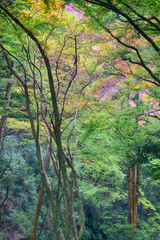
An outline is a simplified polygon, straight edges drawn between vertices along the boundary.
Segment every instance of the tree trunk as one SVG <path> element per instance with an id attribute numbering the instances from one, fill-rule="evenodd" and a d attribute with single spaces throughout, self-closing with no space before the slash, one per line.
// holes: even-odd
<path id="1" fill-rule="evenodd" d="M 138 167 L 136 162 L 133 167 L 128 169 L 128 223 L 132 226 L 132 230 L 136 229 L 137 227 L 137 222 L 138 204 L 138 191 L 137 187 L 138 181 Z M 131 240 L 132 240 L 132 238 L 128 238 Z"/>
<path id="2" fill-rule="evenodd" d="M 128 171 L 128 223 L 132 225 L 132 221 L 133 217 L 132 214 L 133 216 L 132 207 L 133 209 L 132 205 L 133 207 L 132 198 L 132 168 L 129 168 Z"/>
<path id="3" fill-rule="evenodd" d="M 34 240 L 35 238 L 36 233 L 37 229 L 38 222 L 41 209 L 43 203 L 44 191 L 44 184 L 42 183 L 40 188 L 39 199 L 38 197 L 38 202 L 37 206 L 34 220 L 33 227 L 30 238 L 30 240 Z M 45 169 L 47 173 L 47 171 L 49 166 L 50 160 L 49 146 L 48 148 L 46 158 Z"/>
<path id="4" fill-rule="evenodd" d="M 137 227 L 137 209 L 138 201 L 137 186 L 137 164 L 135 164 L 133 168 L 133 226 L 135 230 Z"/>
<path id="5" fill-rule="evenodd" d="M 3 143 L 3 139 L 6 125 L 7 119 L 8 114 L 7 116 L 7 114 L 3 114 L 1 117 L 0 124 L 0 154 L 1 156 L 1 152 Z M 10 82 L 9 81 L 6 88 L 6 92 L 5 97 L 6 103 L 4 107 L 7 106 L 9 106 L 11 95 L 11 91 L 12 83 Z"/>

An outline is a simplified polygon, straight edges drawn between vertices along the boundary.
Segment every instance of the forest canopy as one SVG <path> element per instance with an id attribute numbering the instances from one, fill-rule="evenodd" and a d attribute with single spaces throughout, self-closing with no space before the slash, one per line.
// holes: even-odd
<path id="1" fill-rule="evenodd" d="M 0 167 L 0 239 L 5 240 L 29 239 L 34 240 L 129 240 L 156 240 L 160 238 L 160 128 L 159 124 L 160 116 L 159 102 L 160 94 L 159 58 L 160 54 L 160 20 L 159 16 L 160 2 L 151 0 L 89 0 L 85 1 L 35 0 L 0 0 L 0 7 Z"/>

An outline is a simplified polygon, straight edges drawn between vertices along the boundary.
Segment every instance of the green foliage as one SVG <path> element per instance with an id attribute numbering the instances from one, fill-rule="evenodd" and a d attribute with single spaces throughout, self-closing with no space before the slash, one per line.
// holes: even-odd
<path id="1" fill-rule="evenodd" d="M 87 115 L 87 113 L 82 116 L 82 123 L 78 125 L 77 133 L 82 137 L 77 142 L 77 155 L 81 162 L 77 163 L 78 173 L 80 178 L 79 182 L 82 195 L 84 199 L 85 212 L 86 216 L 86 226 L 85 239 L 127 239 L 129 235 L 135 239 L 155 239 L 159 233 L 159 222 L 157 214 L 158 212 L 157 203 L 159 198 L 157 194 L 154 200 L 153 193 L 158 191 L 158 184 L 150 179 L 148 175 L 142 175 L 139 180 L 142 190 L 138 193 L 142 195 L 143 191 L 145 196 L 139 196 L 139 218 L 138 229 L 132 232 L 130 225 L 127 224 L 127 189 L 126 168 L 131 166 L 135 163 L 139 164 L 141 175 L 149 171 L 148 166 L 153 162 L 157 168 L 159 163 L 154 162 L 153 158 L 159 153 L 159 139 L 157 123 L 153 121 L 151 125 L 146 124 L 137 126 L 137 120 L 147 108 L 143 105 L 129 107 L 123 95 L 123 108 L 118 109 L 117 105 L 105 104 L 95 104 L 94 108 L 99 110 L 96 112 L 92 112 Z M 150 228 L 150 224 L 153 219 L 152 228 Z M 144 121 L 149 118 L 141 117 Z M 98 227 L 97 231 L 97 222 L 101 223 Z M 76 133 L 75 139 L 79 138 Z M 97 233 L 93 232 L 95 228 Z M 89 214 L 87 209 L 90 209 Z M 105 111 L 105 105 L 107 109 Z"/>
<path id="2" fill-rule="evenodd" d="M 157 180 L 158 179 L 160 179 L 160 159 L 154 159 L 150 161 L 148 165 L 149 165 L 150 172 L 153 178 Z"/>
<path id="3" fill-rule="evenodd" d="M 60 87 L 59 103 L 59 111 L 63 108 L 62 103 L 67 84 L 69 80 L 69 76 L 73 71 L 74 56 L 73 51 L 73 37 L 77 35 L 78 49 L 78 68 L 79 74 L 75 80 L 64 105 L 64 121 L 62 127 L 62 131 L 75 112 L 78 92 L 85 86 L 85 90 L 79 103 L 81 112 L 78 117 L 77 127 L 70 139 L 70 146 L 74 156 L 74 162 L 77 172 L 80 191 L 83 198 L 86 222 L 83 240 L 99 240 L 103 239 L 114 240 L 128 240 L 129 237 L 135 240 L 155 240 L 160 234 L 160 193 L 159 189 L 160 169 L 160 162 L 159 158 L 160 146 L 159 112 L 157 112 L 157 121 L 148 117 L 153 109 L 149 101 L 153 98 L 159 103 L 159 89 L 154 87 L 148 87 L 142 80 L 146 79 L 151 81 L 151 76 L 145 68 L 139 67 L 139 60 L 136 51 L 114 41 L 102 27 L 108 27 L 117 38 L 127 44 L 136 47 L 143 58 L 147 67 L 151 69 L 154 76 L 158 77 L 158 56 L 150 47 L 129 24 L 125 25 L 126 19 L 113 11 L 91 4 L 87 4 L 82 20 L 78 20 L 77 16 L 61 11 L 62 3 L 58 1 L 32 1 L 22 1 L 16 0 L 10 5 L 12 13 L 19 18 L 28 29 L 34 33 L 42 44 L 47 55 L 50 59 L 56 88 Z M 9 184 L 9 196 L 1 210 L 2 215 L 0 229 L 0 239 L 6 239 L 9 231 L 8 224 L 14 229 L 27 237 L 31 232 L 39 190 L 41 182 L 39 178 L 35 146 L 30 134 L 30 125 L 25 109 L 25 99 L 23 90 L 15 84 L 12 91 L 12 97 L 10 107 L 3 109 L 5 87 L 7 79 L 15 80 L 8 71 L 2 54 L 0 52 L 0 90 L 0 114 L 5 112 L 9 114 L 6 134 L 13 132 L 13 136 L 5 137 L 2 155 L 0 156 L 1 174 L 0 185 L 1 183 L 0 196 L 4 199 Z M 18 57 L 25 67 L 27 74 L 26 81 L 29 87 L 30 103 L 35 123 L 37 105 L 42 103 L 39 95 L 34 99 L 34 87 L 32 83 L 33 63 L 24 59 L 26 52 L 34 58 L 34 63 L 41 71 L 45 101 L 49 105 L 45 115 L 52 120 L 53 112 L 50 102 L 50 93 L 46 78 L 46 72 L 40 56 L 34 43 L 28 41 L 25 33 L 19 28 L 12 28 L 13 22 L 5 20 L 1 15 L 1 31 L 8 33 L 1 36 L 5 47 Z M 138 217 L 138 228 L 134 231 L 127 222 L 128 207 L 127 198 L 127 168 L 132 167 L 137 162 L 139 167 L 139 194 Z M 37 236 L 38 239 L 40 227 L 43 227 L 40 239 L 53 239 L 54 234 L 52 228 L 50 214 L 46 214 L 48 206 L 45 198 L 40 217 Z M 148 36 L 158 43 L 157 31 L 152 31 L 147 24 L 136 19 L 136 13 L 127 8 L 126 4 L 130 4 L 130 0 L 124 1 L 110 1 L 118 8 L 133 19 L 137 24 L 148 32 Z M 158 1 L 134 0 L 131 5 L 136 11 L 147 16 L 158 16 Z M 55 178 L 56 172 L 49 170 L 49 178 L 54 190 L 59 185 Z M 71 129 L 71 124 L 62 135 L 63 150 L 67 150 L 66 138 Z M 60 51 L 64 41 L 65 45 L 56 73 L 55 68 Z M 16 63 L 15 68 L 21 77 L 24 69 L 20 63 Z M 33 75 L 38 83 L 40 83 L 40 75 L 37 68 Z M 138 94 L 147 90 L 151 97 L 147 95 L 141 100 Z M 109 93 L 102 97 L 102 88 L 109 89 Z M 43 153 L 45 156 L 47 140 L 43 140 Z M 78 1 L 80 9 L 84 9 L 82 3 L 88 1 Z M 59 77 L 59 82 L 55 81 L 57 72 Z M 134 67 L 130 64 L 131 59 L 135 63 Z M 11 63 L 15 62 L 14 58 L 10 57 Z M 89 27 L 85 26 L 89 18 Z M 73 206 L 78 209 L 77 202 Z M 41 131 L 43 137 L 44 127 Z M 129 65 L 124 63 L 125 59 Z"/>
<path id="4" fill-rule="evenodd" d="M 7 239 L 7 238 L 11 237 L 11 235 L 7 233 L 0 232 L 0 239 L 3 240 Z"/>
<path id="5" fill-rule="evenodd" d="M 30 233 L 32 229 L 32 225 L 33 219 L 34 216 L 32 212 L 30 212 L 26 211 L 25 213 L 20 211 L 15 211 L 17 212 L 13 212 L 11 216 L 11 220 L 13 225 L 12 224 L 13 229 L 15 229 L 20 232 L 26 236 L 28 236 Z"/>
<path id="6" fill-rule="evenodd" d="M 31 230 L 34 216 L 36 204 L 38 196 L 36 192 L 40 182 L 39 176 L 37 174 L 37 166 L 35 163 L 35 149 L 28 145 L 28 155 L 25 149 L 19 145 L 19 139 L 15 136 L 9 137 L 4 138 L 4 143 L 2 155 L 0 156 L 1 172 L 6 168 L 0 180 L 1 187 L 0 194 L 1 198 L 3 199 L 6 193 L 6 187 L 9 186 L 9 193 L 8 198 L 5 203 L 1 210 L 2 212 L 2 217 L 0 227 L 0 229 L 3 229 L 6 234 L 10 229 L 10 228 L 26 236 L 29 236 Z M 9 220 L 10 225 L 6 224 Z M 10 161 L 10 163 L 7 167 L 7 165 Z"/>
<path id="7" fill-rule="evenodd" d="M 156 210 L 152 203 L 150 201 L 143 197 L 139 197 L 138 202 L 139 200 L 139 204 L 140 203 L 143 205 L 144 209 L 155 211 Z M 144 194 L 141 189 L 139 189 L 139 193 L 143 196 L 144 196 Z"/>

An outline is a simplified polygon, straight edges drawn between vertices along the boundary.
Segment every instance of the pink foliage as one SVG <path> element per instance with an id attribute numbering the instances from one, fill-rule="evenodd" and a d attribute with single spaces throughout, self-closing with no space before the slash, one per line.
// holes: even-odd
<path id="1" fill-rule="evenodd" d="M 79 20 L 82 18 L 83 18 L 83 13 L 79 12 L 77 9 L 76 10 L 70 2 L 68 5 L 66 5 L 65 9 L 69 12 L 77 15 L 77 16 Z"/>

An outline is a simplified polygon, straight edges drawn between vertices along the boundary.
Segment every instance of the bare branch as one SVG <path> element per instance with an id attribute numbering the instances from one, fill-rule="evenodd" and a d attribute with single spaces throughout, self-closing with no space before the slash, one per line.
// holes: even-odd
<path id="1" fill-rule="evenodd" d="M 137 32 L 143 36 L 152 46 L 155 50 L 157 52 L 159 52 L 160 50 L 156 43 L 143 31 L 144 30 L 140 28 L 139 25 L 138 25 L 133 21 L 131 17 L 121 10 L 119 9 L 114 5 L 113 4 L 110 0 L 107 0 L 107 2 L 102 1 L 98 0 L 87 0 L 87 2 L 92 3 L 96 5 L 98 5 L 111 10 L 116 13 L 122 16 L 127 19 L 131 26 L 133 26 Z"/>
<path id="2" fill-rule="evenodd" d="M 74 119 L 74 122 L 70 132 L 67 138 L 67 143 L 68 153 L 70 157 L 71 163 L 73 163 L 73 159 L 70 149 L 70 138 L 76 125 L 76 121 L 79 107 L 80 95 L 82 93 L 79 92 L 77 104 L 76 111 Z"/>
<path id="3" fill-rule="evenodd" d="M 75 62 L 74 60 L 75 69 L 71 75 L 71 77 L 68 85 L 66 90 L 64 94 L 62 108 L 60 116 L 60 123 L 62 120 L 63 113 L 64 111 L 64 107 L 66 99 L 66 97 L 71 85 L 77 74 L 78 62 L 77 63 L 78 58 L 77 53 L 77 40 L 76 35 L 74 39 L 75 45 Z"/>
<path id="4" fill-rule="evenodd" d="M 12 66 L 6 53 L 7 52 L 8 52 L 3 46 L 1 42 L 0 41 L 0 46 L 4 55 L 6 61 L 8 66 L 8 68 L 15 77 L 20 81 L 23 86 L 25 85 L 25 83 L 22 79 L 14 70 Z M 23 68 L 25 76 L 26 76 L 26 72 L 23 65 L 19 62 L 20 61 L 11 54 L 10 55 L 16 59 L 20 64 Z"/>

